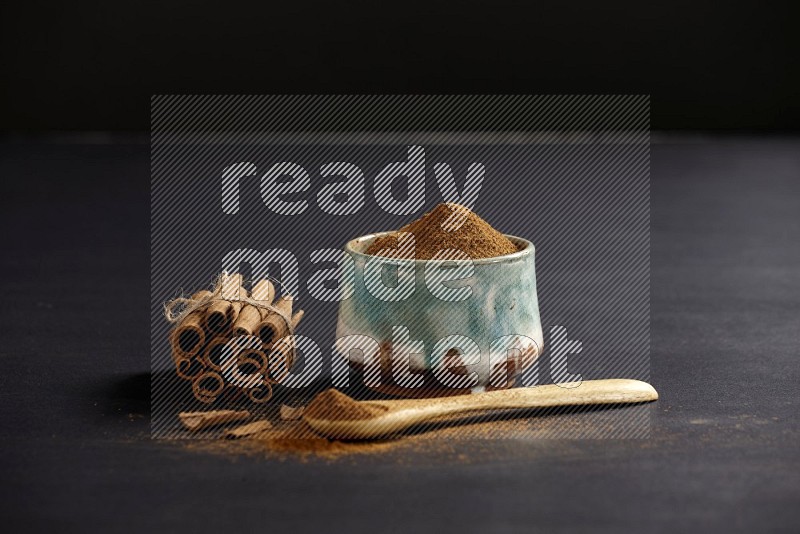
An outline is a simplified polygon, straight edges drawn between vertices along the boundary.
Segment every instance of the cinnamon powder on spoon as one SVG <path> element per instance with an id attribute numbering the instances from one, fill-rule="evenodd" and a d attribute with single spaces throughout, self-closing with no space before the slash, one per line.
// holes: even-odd
<path id="1" fill-rule="evenodd" d="M 404 226 L 394 233 L 376 239 L 367 249 L 366 254 L 423 260 L 432 259 L 439 251 L 451 249 L 459 250 L 472 259 L 490 258 L 514 253 L 519 250 L 515 244 L 466 207 L 451 203 L 442 203 L 419 219 Z M 405 232 L 413 234 L 414 240 L 414 252 L 412 257 L 411 251 L 399 248 L 399 234 Z M 449 228 L 445 224 L 455 211 L 459 211 L 464 222 L 457 228 Z"/>
<path id="2" fill-rule="evenodd" d="M 383 407 L 361 403 L 334 389 L 328 389 L 315 397 L 307 407 L 304 414 L 314 419 L 337 420 L 360 420 L 372 418 L 385 412 L 387 408 Z"/>

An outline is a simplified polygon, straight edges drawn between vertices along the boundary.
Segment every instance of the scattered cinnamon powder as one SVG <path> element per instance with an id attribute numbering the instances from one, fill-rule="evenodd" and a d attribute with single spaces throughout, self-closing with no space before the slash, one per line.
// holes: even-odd
<path id="1" fill-rule="evenodd" d="M 349 441 L 329 440 L 317 435 L 302 421 L 282 422 L 280 427 L 238 440 L 191 440 L 182 444 L 190 450 L 221 454 L 234 459 L 240 456 L 263 457 L 268 459 L 331 462 L 375 456 L 385 461 L 420 464 L 426 462 L 439 466 L 443 462 L 471 463 L 488 461 L 498 458 L 529 456 L 532 460 L 541 460 L 541 454 L 562 454 L 565 447 L 571 447 L 565 440 L 578 440 L 607 435 L 619 435 L 620 421 L 603 411 L 597 413 L 551 414 L 531 418 L 517 412 L 502 413 L 490 420 L 481 415 L 463 417 L 455 420 L 449 416 L 396 438 L 382 441 Z M 557 439 L 558 446 L 553 446 L 552 439 Z M 579 449 L 573 454 L 583 454 Z"/>
<path id="2" fill-rule="evenodd" d="M 394 446 L 394 442 L 384 441 L 348 441 L 330 440 L 315 434 L 303 421 L 294 421 L 279 429 L 262 432 L 240 440 L 207 440 L 190 442 L 187 446 L 191 449 L 233 455 L 249 455 L 264 456 L 282 459 L 296 458 L 304 461 L 313 458 L 332 460 L 347 456 L 375 454 L 389 450 Z"/>
<path id="3" fill-rule="evenodd" d="M 377 239 L 368 247 L 366 254 L 404 258 L 431 259 L 440 251 L 450 249 L 459 250 L 472 259 L 489 258 L 515 253 L 519 250 L 515 244 L 466 207 L 451 203 L 442 203 L 419 219 L 404 226 L 394 233 Z M 401 248 L 398 233 L 411 233 L 414 237 L 414 252 L 413 257 L 410 249 Z M 449 232 L 445 223 L 456 210 L 464 218 L 463 225 Z"/>
<path id="4" fill-rule="evenodd" d="M 358 454 L 369 454 L 385 450 L 390 446 L 387 442 L 375 441 L 348 441 L 330 440 L 317 435 L 304 423 L 300 423 L 291 429 L 271 435 L 261 435 L 256 438 L 261 440 L 262 447 L 267 447 L 271 453 L 281 455 L 310 456 L 321 457 L 327 459 L 332 459 L 347 455 Z"/>
<path id="5" fill-rule="evenodd" d="M 315 419 L 340 420 L 359 420 L 368 419 L 386 411 L 385 407 L 358 402 L 338 391 L 334 389 L 328 389 L 315 397 L 311 402 L 306 409 L 305 414 Z"/>

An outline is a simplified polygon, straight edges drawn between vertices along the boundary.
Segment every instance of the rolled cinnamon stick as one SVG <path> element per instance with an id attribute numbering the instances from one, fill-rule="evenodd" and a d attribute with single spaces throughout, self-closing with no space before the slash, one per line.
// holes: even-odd
<path id="1" fill-rule="evenodd" d="M 221 371 L 221 361 L 223 354 L 223 348 L 228 343 L 229 338 L 220 336 L 212 339 L 208 342 L 201 356 L 204 365 L 215 371 Z"/>
<path id="2" fill-rule="evenodd" d="M 272 348 L 267 357 L 268 363 L 268 376 L 271 382 L 279 383 L 283 381 L 289 373 L 294 363 L 294 357 L 292 345 L 284 343 L 276 347 Z"/>
<path id="3" fill-rule="evenodd" d="M 255 335 L 258 325 L 261 321 L 264 315 L 261 309 L 245 302 L 234 324 L 233 330 L 234 336 L 250 336 Z M 275 296 L 275 288 L 269 280 L 261 280 L 254 286 L 250 296 L 251 299 L 269 304 Z"/>
<path id="4" fill-rule="evenodd" d="M 222 334 L 229 331 L 232 325 L 235 321 L 241 308 L 241 302 L 231 302 L 224 300 L 218 300 L 211 303 L 208 308 L 205 318 L 205 326 L 210 333 L 218 334 Z"/>
<path id="5" fill-rule="evenodd" d="M 233 336 L 253 336 L 261 319 L 261 314 L 259 309 L 252 305 L 245 303 L 242 308 L 234 324 L 233 331 Z"/>
<path id="6" fill-rule="evenodd" d="M 267 357 L 268 365 L 268 376 L 270 381 L 279 383 L 284 380 L 289 373 L 294 364 L 294 346 L 294 340 L 288 340 L 277 345 L 274 343 L 270 346 L 270 350 Z M 297 327 L 304 314 L 304 310 L 300 310 L 293 315 L 291 320 L 293 329 Z M 276 342 L 283 338 L 275 338 Z"/>
<path id="7" fill-rule="evenodd" d="M 228 275 L 221 283 L 220 298 L 223 300 L 216 300 L 208 308 L 205 318 L 205 325 L 209 332 L 218 333 L 224 333 L 229 331 L 236 319 L 241 309 L 242 303 L 237 300 L 247 295 L 246 290 L 242 287 L 243 277 L 239 273 Z"/>
<path id="8" fill-rule="evenodd" d="M 190 358 L 188 359 L 178 359 L 176 362 L 176 372 L 179 377 L 185 380 L 193 380 L 205 371 L 205 366 L 202 361 L 197 358 Z"/>
<path id="9" fill-rule="evenodd" d="M 198 353 L 204 344 L 206 335 L 203 327 L 205 314 L 205 309 L 198 309 L 187 315 L 173 331 L 171 337 L 171 344 L 174 355 L 179 358 L 186 359 L 190 358 Z M 193 300 L 200 300 L 208 298 L 213 294 L 210 291 L 204 290 L 191 295 Z"/>
<path id="10" fill-rule="evenodd" d="M 273 313 L 268 313 L 256 327 L 255 332 L 264 344 L 269 345 L 288 334 L 288 330 L 287 325 L 280 315 Z M 272 305 L 285 315 L 291 315 L 293 301 L 292 297 L 287 296 L 283 296 Z M 300 314 L 298 320 L 302 318 L 302 314 Z"/>
<path id="11" fill-rule="evenodd" d="M 244 296 L 243 289 L 244 277 L 238 273 L 233 273 L 231 274 L 226 274 L 224 279 L 222 280 L 220 293 L 222 298 L 228 300 L 236 300 L 243 296 Z"/>
<path id="12" fill-rule="evenodd" d="M 192 384 L 193 393 L 196 399 L 204 403 L 211 403 L 223 392 L 225 385 L 223 378 L 220 374 L 212 371 L 206 371 L 195 378 Z"/>
<path id="13" fill-rule="evenodd" d="M 261 350 L 250 348 L 242 351 L 237 358 L 237 366 L 241 374 L 250 375 L 258 374 L 265 375 L 268 368 L 268 362 L 266 354 Z"/>
<path id="14" fill-rule="evenodd" d="M 266 379 L 268 372 L 268 360 L 266 354 L 262 351 L 256 348 L 245 348 L 236 357 L 221 362 L 221 373 L 237 388 L 246 389 L 257 385 L 263 383 Z"/>
<path id="15" fill-rule="evenodd" d="M 303 317 L 304 315 L 304 310 L 299 310 L 291 317 L 292 327 L 294 329 L 296 329 L 298 324 Z"/>
<path id="16" fill-rule="evenodd" d="M 275 289 L 272 283 L 268 280 L 262 280 L 253 286 L 250 296 L 253 300 L 261 301 L 267 304 L 271 303 L 275 297 Z"/>
<path id="17" fill-rule="evenodd" d="M 271 398 L 273 393 L 272 387 L 269 383 L 265 383 L 258 386 L 252 388 L 248 388 L 244 389 L 246 395 L 252 402 L 257 403 L 262 403 L 266 402 Z"/>

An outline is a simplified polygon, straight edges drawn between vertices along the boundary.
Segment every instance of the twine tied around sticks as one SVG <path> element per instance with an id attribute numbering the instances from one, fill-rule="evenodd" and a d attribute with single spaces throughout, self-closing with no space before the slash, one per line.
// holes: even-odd
<path id="1" fill-rule="evenodd" d="M 277 315 L 285 324 L 288 337 L 294 336 L 294 328 L 290 316 L 277 308 L 270 303 L 262 300 L 256 300 L 249 296 L 236 295 L 231 298 L 221 295 L 227 280 L 233 276 L 224 270 L 214 281 L 212 285 L 211 294 L 199 299 L 191 297 L 180 296 L 170 300 L 164 304 L 164 317 L 170 323 L 178 325 L 190 314 L 211 304 L 218 301 L 239 302 L 245 303 Z M 280 282 L 269 277 L 262 278 L 269 280 L 284 290 L 284 295 L 293 300 L 294 298 Z M 292 359 L 296 358 L 296 349 L 295 344 L 291 343 Z"/>

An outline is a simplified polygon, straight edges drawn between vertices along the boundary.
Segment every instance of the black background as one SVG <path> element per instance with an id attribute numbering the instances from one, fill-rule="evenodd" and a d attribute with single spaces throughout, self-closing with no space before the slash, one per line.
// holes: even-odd
<path id="1" fill-rule="evenodd" d="M 0 125 L 9 131 L 76 130 L 148 131 L 149 97 L 153 94 L 297 94 L 355 93 L 476 94 L 620 93 L 653 95 L 652 122 L 653 129 L 791 130 L 800 126 L 798 99 L 799 43 L 791 2 L 680 0 L 665 2 L 623 1 L 477 1 L 339 2 L 308 0 L 257 3 L 189 1 L 123 3 L 99 1 L 61 3 L 34 1 L 2 3 Z"/>

